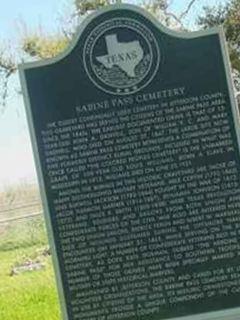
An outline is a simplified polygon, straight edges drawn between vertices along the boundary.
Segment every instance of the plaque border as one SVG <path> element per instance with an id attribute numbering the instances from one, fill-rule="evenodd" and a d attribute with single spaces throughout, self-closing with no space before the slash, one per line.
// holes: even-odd
<path id="1" fill-rule="evenodd" d="M 116 4 L 114 5 L 107 6 L 91 14 L 82 21 L 69 45 L 63 52 L 52 58 L 41 61 L 19 64 L 18 66 L 20 81 L 22 88 L 25 107 L 30 134 L 36 168 L 40 190 L 41 197 L 43 204 L 43 208 L 49 243 L 51 250 L 56 282 L 62 315 L 64 320 L 69 320 L 63 285 L 61 277 L 59 262 L 56 251 L 47 198 L 46 191 L 44 187 L 43 171 L 42 171 L 38 149 L 36 136 L 33 123 L 33 118 L 25 74 L 26 70 L 54 64 L 59 62 L 70 54 L 71 52 L 76 46 L 83 32 L 91 21 L 102 14 L 116 10 L 129 10 L 137 13 L 143 16 L 149 20 L 162 32 L 176 38 L 185 39 L 191 39 L 213 35 L 218 35 L 225 72 L 228 91 L 230 99 L 232 112 L 234 120 L 234 128 L 237 136 L 238 146 L 238 151 L 240 154 L 240 123 L 239 119 L 240 117 L 236 100 L 234 94 L 234 89 L 232 76 L 231 74 L 230 59 L 227 47 L 224 31 L 222 26 L 212 28 L 207 30 L 190 32 L 180 32 L 172 30 L 162 25 L 158 20 L 145 10 L 135 5 L 125 4 Z M 240 316 L 240 305 L 239 307 L 217 311 L 206 312 L 194 315 L 171 318 L 167 318 L 163 320 L 227 320 L 239 320 Z"/>

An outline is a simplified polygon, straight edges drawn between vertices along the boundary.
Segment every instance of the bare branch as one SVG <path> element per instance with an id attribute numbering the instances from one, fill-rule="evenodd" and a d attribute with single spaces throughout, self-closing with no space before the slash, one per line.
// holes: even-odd
<path id="1" fill-rule="evenodd" d="M 8 94 L 8 86 L 10 78 L 11 75 L 16 72 L 17 68 L 17 65 L 14 58 L 10 56 L 6 58 L 3 50 L 1 53 L 0 51 L 0 80 L 1 84 L 0 103 L 0 113 L 1 113 L 5 110 L 6 106 L 6 102 Z"/>
<path id="2" fill-rule="evenodd" d="M 14 59 L 10 57 L 8 58 L 4 57 L 4 53 L 2 52 L 0 52 L 0 70 L 5 72 L 8 76 L 9 73 L 9 75 L 16 71 L 17 69 L 16 63 L 15 63 Z"/>
<path id="3" fill-rule="evenodd" d="M 180 25 L 183 30 L 184 28 L 183 24 L 181 20 L 178 16 L 171 12 L 168 12 L 167 9 L 167 7 L 164 11 L 165 16 L 167 17 L 171 17 Z"/>
<path id="4" fill-rule="evenodd" d="M 184 11 L 180 14 L 179 19 L 181 20 L 188 14 L 192 7 L 195 3 L 195 2 L 199 0 L 191 0 L 187 7 L 185 11 Z"/>

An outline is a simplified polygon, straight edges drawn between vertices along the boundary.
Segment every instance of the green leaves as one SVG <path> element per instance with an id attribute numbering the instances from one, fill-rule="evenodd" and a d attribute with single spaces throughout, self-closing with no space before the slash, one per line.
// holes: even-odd
<path id="1" fill-rule="evenodd" d="M 79 15 L 84 15 L 89 12 L 111 4 L 117 3 L 121 3 L 123 1 L 119 0 L 75 0 L 74 3 L 76 10 Z"/>
<path id="2" fill-rule="evenodd" d="M 65 37 L 56 37 L 58 38 L 39 36 L 30 36 L 23 39 L 22 48 L 25 53 L 32 57 L 37 57 L 43 59 L 50 58 L 57 55 L 59 53 L 64 50 L 68 43 L 68 39 Z"/>
<path id="3" fill-rule="evenodd" d="M 198 25 L 204 28 L 215 27 L 213 26 L 222 25 L 225 31 L 226 37 L 229 47 L 230 56 L 233 68 L 234 68 L 240 71 L 240 31 L 239 33 L 240 27 L 240 0 L 231 0 L 228 4 L 224 6 L 220 5 L 217 7 L 204 7 L 204 14 L 198 18 Z"/>
<path id="4" fill-rule="evenodd" d="M 197 21 L 198 25 L 204 28 L 204 29 L 212 27 L 223 24 L 226 18 L 227 14 L 227 7 L 225 6 L 220 5 L 217 7 L 210 7 L 208 6 L 204 7 L 204 13 L 203 15 L 198 17 Z"/>

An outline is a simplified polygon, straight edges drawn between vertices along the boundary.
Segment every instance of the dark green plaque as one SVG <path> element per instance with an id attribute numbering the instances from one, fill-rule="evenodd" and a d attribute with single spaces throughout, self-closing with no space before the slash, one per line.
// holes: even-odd
<path id="1" fill-rule="evenodd" d="M 20 70 L 45 212 L 64 318 L 69 320 L 170 319 L 239 319 L 240 291 L 240 216 L 240 162 L 237 132 L 238 120 L 223 33 L 221 29 L 192 33 L 178 33 L 166 29 L 141 9 L 133 6 L 121 5 L 106 8 L 93 14 L 82 23 L 76 39 L 67 52 L 52 60 L 20 66 Z"/>

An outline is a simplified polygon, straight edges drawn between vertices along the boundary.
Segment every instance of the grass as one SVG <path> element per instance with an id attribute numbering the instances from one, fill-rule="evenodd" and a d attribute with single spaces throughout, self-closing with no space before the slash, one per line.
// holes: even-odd
<path id="1" fill-rule="evenodd" d="M 47 239 L 42 216 L 33 217 L 0 224 L 0 320 L 61 320 L 58 298 L 56 290 L 54 273 L 52 266 L 51 256 L 43 254 L 43 249 L 47 247 Z M 13 187 L 11 186 L 5 190 L 0 192 L 0 220 L 27 215 L 33 212 L 41 211 L 41 205 L 37 186 L 33 185 L 20 185 Z M 30 260 L 34 262 L 39 261 L 44 265 L 44 269 L 24 272 L 12 275 L 13 267 L 18 267 Z M 35 203 L 34 207 L 28 207 L 25 205 Z"/>
<path id="2" fill-rule="evenodd" d="M 54 276 L 51 261 L 51 257 L 48 256 L 43 258 L 44 260 L 45 268 L 39 271 L 30 271 L 16 275 L 10 276 L 12 266 L 17 264 L 26 257 L 33 257 L 39 250 L 39 246 L 33 246 L 28 248 L 11 250 L 12 251 L 0 251 L 0 319 L 7 320 L 59 320 L 60 318 L 58 299 L 54 280 Z"/>
<path id="3" fill-rule="evenodd" d="M 27 248 L 34 245 L 42 246 L 47 243 L 46 232 L 45 234 L 43 218 L 42 216 L 38 216 L 28 219 L 14 221 L 8 224 L 0 226 L 0 251 L 9 251 L 19 249 Z"/>

